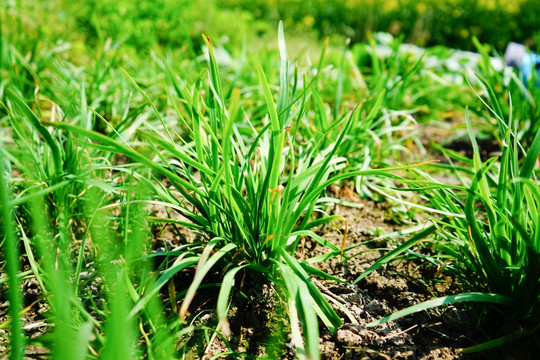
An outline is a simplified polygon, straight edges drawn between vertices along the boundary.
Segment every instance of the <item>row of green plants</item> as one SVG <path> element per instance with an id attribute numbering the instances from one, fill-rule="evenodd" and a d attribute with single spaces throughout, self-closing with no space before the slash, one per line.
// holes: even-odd
<path id="1" fill-rule="evenodd" d="M 278 21 L 283 20 L 287 27 L 306 36 L 348 38 L 354 43 L 365 42 L 371 33 L 382 31 L 401 37 L 408 42 L 424 46 L 442 45 L 465 50 L 475 50 L 473 36 L 502 52 L 510 41 L 524 42 L 534 47 L 537 43 L 539 21 L 535 15 L 540 7 L 536 0 L 507 1 L 457 0 L 442 2 L 431 0 L 414 1 L 410 0 L 389 1 L 373 0 L 326 1 L 319 0 L 301 1 L 284 1 L 264 0 L 250 1 L 236 0 L 216 1 L 186 0 L 179 1 L 161 0 L 156 2 L 138 1 L 88 1 L 82 4 L 58 0 L 43 2 L 6 1 L 4 8 L 8 15 L 4 21 L 6 26 L 19 29 L 21 35 L 41 36 L 52 41 L 59 40 L 77 42 L 98 46 L 110 39 L 116 46 L 126 45 L 133 50 L 147 52 L 156 48 L 177 48 L 184 47 L 192 51 L 203 43 L 199 35 L 203 31 L 216 40 L 225 35 L 224 39 L 232 49 L 238 49 L 244 41 L 255 48 L 262 41 L 270 40 Z M 38 25 L 43 22 L 62 23 L 61 27 Z M 10 20 L 13 15 L 19 19 L 13 24 Z"/>
<path id="2" fill-rule="evenodd" d="M 51 349 L 53 357 L 83 357 L 95 355 L 117 358 L 137 356 L 173 357 L 175 339 L 196 329 L 184 326 L 189 306 L 207 273 L 217 267 L 223 275 L 216 307 L 221 331 L 226 334 L 229 299 L 237 272 L 255 271 L 277 286 L 290 313 L 292 334 L 300 357 L 318 358 L 318 317 L 334 332 L 342 322 L 311 280 L 311 275 L 336 279 L 314 268 L 309 261 L 300 262 L 293 257 L 299 240 L 307 236 L 324 245 L 337 257 L 344 249 L 320 237 L 312 229 L 327 222 L 338 220 L 336 216 L 315 218 L 311 214 L 325 210 L 319 199 L 328 185 L 356 174 L 378 174 L 379 170 L 360 170 L 343 174 L 347 159 L 337 155 L 339 147 L 362 111 L 348 111 L 342 116 L 337 106 L 333 119 L 329 119 L 322 98 L 312 87 L 317 77 L 298 89 L 299 75 L 292 80 L 282 28 L 280 34 L 280 88 L 276 104 L 262 67 L 258 68 L 262 105 L 252 110 L 255 114 L 253 123 L 241 105 L 241 92 L 237 87 L 225 92 L 211 44 L 206 40 L 209 62 L 192 87 L 177 81 L 172 73 L 168 74 L 167 102 L 176 119 L 176 127 L 157 109 L 165 106 L 154 103 L 136 81 L 124 72 L 124 76 L 151 111 L 147 113 L 132 111 L 130 99 L 114 104 L 126 107 L 119 128 L 112 128 L 108 120 L 86 103 L 93 93 L 80 83 L 66 113 L 56 104 L 41 106 L 38 101 L 27 103 L 15 76 L 4 92 L 5 130 L 16 142 L 7 141 L 4 194 L 6 212 L 3 220 L 7 251 L 16 262 L 19 236 L 25 243 L 24 254 L 51 309 L 50 318 L 56 324 L 53 339 L 41 338 L 35 342 Z M 178 212 L 186 220 L 175 223 L 202 234 L 203 241 L 187 244 L 170 253 L 151 253 L 145 241 L 144 209 L 136 204 L 155 201 Z M 181 271 L 196 268 L 195 277 L 185 292 L 178 319 L 164 328 L 160 305 L 153 304 L 165 284 Z M 9 267 L 12 340 L 12 357 L 23 357 L 25 337 L 20 331 L 20 299 L 18 269 Z M 96 293 L 84 294 L 89 284 L 80 277 L 89 270 L 91 279 L 102 277 L 102 288 Z M 302 139 L 312 136 L 313 141 L 298 140 L 299 129 L 309 128 L 307 112 L 318 124 L 315 138 L 310 130 Z M 158 278 L 148 275 L 149 258 L 165 256 Z M 142 337 L 151 332 L 145 351 L 137 348 L 133 329 L 139 322 Z M 370 128 L 382 102 L 382 94 L 367 114 L 363 131 Z M 128 166 L 117 166 L 114 157 L 121 154 L 134 161 Z M 133 328 L 120 338 L 118 333 L 127 318 Z M 23 181 L 12 178 L 12 167 L 21 173 Z M 141 123 L 138 118 L 143 119 L 147 131 L 133 132 Z M 323 139 L 324 132 L 338 135 L 336 139 Z M 96 304 L 96 297 L 106 298 L 106 304 Z M 119 213 L 103 211 L 109 207 L 119 208 Z M 74 232 L 75 225 L 83 226 L 82 234 Z M 165 177 L 172 188 L 160 184 Z M 82 242 L 77 246 L 71 243 L 72 237 Z M 152 122 L 144 121 L 150 114 L 155 117 Z M 159 63 L 164 70 L 171 71 L 166 64 Z M 107 131 L 98 122 L 111 127 Z M 310 98 L 316 99 L 312 110 Z M 29 165 L 21 159 L 32 159 Z"/>
<path id="3" fill-rule="evenodd" d="M 495 46 L 499 51 L 503 51 L 509 41 L 523 41 L 535 40 L 538 35 L 539 21 L 534 15 L 540 8 L 536 0 L 512 1 L 453 0 L 444 2 L 429 0 L 414 1 L 406 0 L 397 0 L 391 1 L 371 0 L 327 1 L 320 0 L 300 1 L 284 1 L 262 0 L 253 1 L 227 0 L 222 2 L 223 6 L 249 10 L 259 18 L 275 22 L 281 19 L 301 31 L 315 30 L 321 37 L 343 34 L 356 42 L 364 41 L 370 33 L 378 31 L 390 32 L 402 36 L 409 42 L 424 46 L 443 45 L 454 48 L 473 50 L 472 35 L 484 42 Z"/>
<path id="4" fill-rule="evenodd" d="M 507 324 L 505 332 L 494 332 L 499 336 L 465 350 L 475 352 L 507 345 L 513 341 L 524 348 L 535 346 L 529 341 L 537 333 L 540 322 L 539 311 L 540 299 L 538 270 L 540 265 L 540 243 L 537 235 L 539 190 L 537 175 L 537 160 L 540 154 L 540 130 L 536 133 L 530 144 L 525 149 L 520 139 L 518 121 L 512 118 L 504 118 L 498 97 L 491 97 L 488 107 L 502 137 L 500 154 L 483 160 L 469 118 L 466 119 L 469 137 L 473 147 L 473 155 L 471 159 L 448 149 L 441 149 L 449 164 L 441 167 L 452 172 L 461 181 L 460 186 L 442 183 L 429 174 L 418 169 L 411 170 L 407 176 L 399 180 L 408 187 L 398 190 L 412 192 L 429 205 L 428 212 L 432 214 L 432 225 L 422 233 L 397 246 L 359 277 L 358 281 L 382 265 L 407 253 L 436 265 L 459 279 L 464 289 L 473 291 L 437 298 L 399 311 L 369 325 L 373 326 L 419 311 L 452 303 L 475 302 L 504 305 L 493 308 L 483 308 L 481 324 L 495 324 L 502 320 Z M 427 242 L 436 249 L 436 256 L 426 256 L 410 250 L 422 242 Z M 493 94 L 490 84 L 484 82 L 487 89 Z M 510 97 L 510 113 L 512 113 L 512 103 Z M 533 356 L 522 352 L 520 356 Z"/>
<path id="5" fill-rule="evenodd" d="M 270 283 L 289 321 L 269 356 L 278 358 L 286 351 L 280 345 L 290 332 L 299 358 L 319 358 L 319 322 L 335 333 L 342 320 L 311 279 L 316 277 L 342 281 L 317 269 L 316 262 L 349 254 L 344 243 L 332 244 L 314 231 L 322 224 L 345 221 L 338 216 L 325 216 L 327 185 L 354 178 L 359 195 L 379 199 L 388 195 L 405 208 L 421 207 L 434 215 L 424 230 L 398 245 L 357 279 L 400 255 L 417 256 L 460 278 L 466 292 L 431 301 L 380 320 L 387 321 L 412 312 L 452 302 L 483 302 L 492 304 L 516 324 L 512 332 L 476 348 L 480 350 L 535 334 L 538 330 L 539 292 L 538 189 L 535 168 L 540 149 L 534 118 L 538 96 L 532 80 L 526 89 L 517 76 L 508 81 L 493 70 L 485 56 L 478 83 L 471 87 L 445 83 L 419 59 L 399 52 L 400 42 L 395 40 L 390 58 L 378 58 L 373 42 L 347 50 L 335 50 L 323 44 L 317 65 L 295 65 L 288 57 L 284 33 L 280 26 L 278 49 L 221 64 L 227 53 L 204 36 L 205 62 L 190 57 L 195 48 L 139 58 L 104 44 L 89 66 L 80 67 L 62 57 L 78 56 L 73 50 L 2 32 L 2 73 L 0 147 L 1 237 L 10 316 L 0 326 L 11 330 L 8 341 L 12 358 L 23 358 L 27 344 L 42 346 L 53 358 L 172 358 L 202 355 L 218 336 L 227 344 L 230 334 L 227 316 L 236 296 L 243 295 L 238 279 L 250 274 L 254 288 Z M 473 144 L 477 135 L 499 140 L 502 154 L 483 160 L 475 144 L 473 159 L 442 148 L 449 161 L 444 165 L 415 164 L 408 143 L 421 145 L 413 130 L 419 122 L 428 122 L 451 110 L 468 117 L 466 130 Z M 30 340 L 21 327 L 26 306 L 20 286 L 34 278 L 49 309 L 46 320 L 55 327 Z M 197 234 L 196 239 L 171 250 L 156 251 L 150 224 L 162 223 Z M 219 293 L 215 298 L 216 324 L 199 324 L 200 313 L 192 314 L 198 294 Z M 300 239 L 309 238 L 327 248 L 329 255 L 301 261 L 294 256 Z M 478 91 L 478 100 L 462 97 L 463 104 L 439 101 L 434 94 L 473 94 Z M 461 186 L 443 184 L 430 175 L 439 170 L 460 178 Z M 150 217 L 149 206 L 163 207 L 176 217 Z M 405 201 L 399 194 L 403 192 L 418 194 L 418 202 Z M 428 257 L 418 251 L 427 245 L 436 249 L 435 255 Z M 197 350 L 193 334 L 203 334 L 203 347 Z M 244 357 L 228 344 L 230 356 Z"/>

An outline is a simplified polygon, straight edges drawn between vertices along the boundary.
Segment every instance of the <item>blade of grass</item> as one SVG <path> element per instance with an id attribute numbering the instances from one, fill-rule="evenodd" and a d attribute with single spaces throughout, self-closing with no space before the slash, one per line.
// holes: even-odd
<path id="1" fill-rule="evenodd" d="M 187 314 L 189 306 L 198 288 L 206 275 L 220 258 L 236 248 L 236 245 L 232 243 L 227 244 L 221 248 L 213 255 L 209 256 L 215 244 L 216 244 L 223 239 L 216 238 L 214 239 L 206 245 L 198 263 L 195 275 L 182 304 L 179 310 L 179 316 L 184 319 Z"/>
<path id="2" fill-rule="evenodd" d="M 398 256 L 409 249 L 423 239 L 424 239 L 433 233 L 437 228 L 433 225 L 427 227 L 423 230 L 415 235 L 405 242 L 401 244 L 396 248 L 392 250 L 378 260 L 362 273 L 353 283 L 354 285 L 367 276 L 381 266 L 385 264 L 390 262 Z"/>
<path id="3" fill-rule="evenodd" d="M 369 323 L 365 326 L 371 327 L 391 321 L 396 320 L 402 317 L 421 311 L 448 304 L 468 302 L 474 302 L 491 303 L 504 305 L 508 305 L 512 303 L 511 299 L 505 296 L 497 294 L 487 293 L 472 292 L 470 293 L 463 293 L 441 297 L 427 301 L 421 303 L 407 308 L 394 313 L 381 319 Z"/>
<path id="4" fill-rule="evenodd" d="M 0 153 L 0 199 L 2 204 L 0 214 L 1 228 L 5 238 L 3 243 L 7 274 L 9 278 L 9 287 L 8 294 L 11 331 L 10 338 L 10 359 L 18 360 L 23 359 L 26 349 L 26 343 L 22 326 L 21 312 L 23 308 L 22 296 L 20 288 L 20 280 L 18 276 L 20 270 L 19 249 L 19 245 L 15 234 L 16 232 L 13 220 L 13 208 L 10 204 L 10 191 L 11 187 L 6 177 L 5 161 L 2 153 Z"/>

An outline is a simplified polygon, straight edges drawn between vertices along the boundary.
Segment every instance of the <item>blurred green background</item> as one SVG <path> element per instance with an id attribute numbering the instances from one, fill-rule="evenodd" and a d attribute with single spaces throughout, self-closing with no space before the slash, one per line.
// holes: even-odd
<path id="1" fill-rule="evenodd" d="M 353 42 L 363 41 L 369 32 L 380 31 L 390 32 L 393 36 L 403 36 L 404 40 L 421 46 L 442 45 L 469 50 L 475 48 L 471 43 L 471 35 L 476 36 L 483 43 L 490 43 L 500 50 L 510 41 L 532 42 L 540 29 L 540 0 L 354 0 L 336 1 L 314 0 L 307 1 L 297 0 L 286 1 L 258 0 L 249 1 L 235 0 L 223 0 L 221 6 L 234 7 L 250 11 L 255 17 L 272 21 L 283 19 L 286 25 L 292 26 L 299 30 L 313 30 L 320 36 L 328 36 L 332 34 L 340 34 L 351 38 Z"/>
<path id="2" fill-rule="evenodd" d="M 405 41 L 422 46 L 441 45 L 468 50 L 475 49 L 471 39 L 474 35 L 483 43 L 490 44 L 501 52 L 509 41 L 523 42 L 535 50 L 540 30 L 540 0 L 451 0 L 447 1 L 429 0 L 348 0 L 338 1 L 316 0 L 156 0 L 152 1 L 136 0 L 93 0 L 83 1 L 55 0 L 43 1 L 3 0 L 2 32 L 10 32 L 15 36 L 39 37 L 47 39 L 59 39 L 72 42 L 82 41 L 91 46 L 111 40 L 113 44 L 125 44 L 139 51 L 148 50 L 156 46 L 167 47 L 196 46 L 200 44 L 202 32 L 234 48 L 246 41 L 249 46 L 267 40 L 269 32 L 273 38 L 278 20 L 283 20 L 287 35 L 309 38 L 341 37 L 351 39 L 353 43 L 363 41 L 370 32 L 385 31 L 401 38 Z"/>

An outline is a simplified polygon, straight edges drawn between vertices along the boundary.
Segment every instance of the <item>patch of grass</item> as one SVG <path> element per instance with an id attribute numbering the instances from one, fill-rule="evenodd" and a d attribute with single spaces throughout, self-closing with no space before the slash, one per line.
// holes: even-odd
<path id="1" fill-rule="evenodd" d="M 496 97 L 490 97 L 495 106 L 488 109 L 499 126 L 502 153 L 483 162 L 469 121 L 468 128 L 474 152 L 473 159 L 460 158 L 472 166 L 473 178 L 463 177 L 466 182 L 463 186 L 448 186 L 419 171 L 411 172 L 410 179 L 402 179 L 407 185 L 430 203 L 432 213 L 441 215 L 432 219 L 432 230 L 420 233 L 389 253 L 369 270 L 370 271 L 409 249 L 437 229 L 437 236 L 432 240 L 443 256 L 435 257 L 431 261 L 442 266 L 462 280 L 466 287 L 478 292 L 458 294 L 428 301 L 398 312 L 371 324 L 375 325 L 419 311 L 449 303 L 474 302 L 498 304 L 506 318 L 518 324 L 512 333 L 468 349 L 468 351 L 482 351 L 533 333 L 538 330 L 540 298 L 539 286 L 540 280 L 540 244 L 538 234 L 538 209 L 540 197 L 535 168 L 540 151 L 540 131 L 536 135 L 529 149 L 525 150 L 519 141 L 518 122 L 512 118 L 512 105 L 510 97 L 510 117 L 506 118 Z M 489 92 L 493 94 L 490 83 L 483 81 Z M 448 152 L 449 159 L 455 154 Z M 457 166 L 454 171 L 461 172 Z"/>
<path id="2" fill-rule="evenodd" d="M 310 279 L 309 273 L 330 277 L 293 257 L 300 237 L 307 235 L 332 250 L 340 249 L 309 230 L 315 226 L 335 219 L 331 216 L 313 221 L 312 216 L 324 187 L 338 179 L 330 176 L 332 172 L 343 168 L 345 159 L 334 156 L 342 138 L 319 155 L 311 148 L 295 148 L 290 139 L 295 137 L 293 132 L 289 137 L 290 111 L 294 94 L 288 91 L 288 63 L 282 30 L 280 30 L 280 43 L 282 58 L 281 82 L 277 107 L 263 71 L 258 70 L 269 122 L 260 131 L 255 132 L 251 145 L 247 145 L 239 133 L 237 123 L 247 120 L 240 106 L 240 91 L 234 90 L 227 108 L 217 66 L 209 41 L 209 66 L 208 79 L 207 98 L 200 97 L 203 76 L 192 91 L 185 87 L 181 92 L 190 116 L 182 120 L 189 129 L 189 139 L 180 139 L 163 123 L 164 135 L 148 132 L 140 133 L 157 158 L 152 159 L 119 142 L 99 134 L 66 124 L 56 123 L 56 127 L 97 141 L 141 163 L 167 179 L 176 191 L 154 184 L 154 193 L 162 202 L 170 204 L 188 220 L 184 225 L 203 234 L 204 241 L 192 244 L 158 279 L 156 285 L 147 292 L 130 312 L 129 317 L 135 316 L 167 281 L 176 273 L 183 269 L 196 266 L 197 271 L 179 310 L 180 318 L 186 318 L 190 304 L 204 277 L 217 265 L 224 274 L 218 299 L 217 309 L 221 330 L 227 337 L 229 333 L 226 316 L 229 305 L 229 295 L 234 286 L 236 274 L 243 269 L 262 273 L 281 286 L 286 294 L 294 340 L 300 356 L 318 358 L 318 316 L 332 332 L 342 322 Z"/>
<path id="3" fill-rule="evenodd" d="M 481 74 L 466 93 L 467 75 L 446 63 L 450 48 L 427 49 L 423 56 L 408 50 L 401 37 L 372 36 L 367 43 L 335 48 L 327 39 L 318 57 L 305 45 L 291 62 L 280 25 L 277 46 L 265 43 L 269 24 L 256 20 L 256 14 L 215 2 L 161 2 L 162 10 L 155 4 L 105 1 L 80 5 L 63 2 L 9 2 L 0 11 L 0 170 L 2 270 L 0 284 L 8 286 L 9 315 L 0 327 L 9 329 L 12 358 L 23 358 L 26 345 L 38 346 L 54 358 L 168 358 L 208 356 L 216 343 L 230 358 L 253 357 L 252 351 L 237 350 L 229 315 L 241 298 L 276 311 L 265 321 L 271 333 L 264 346 L 276 358 L 283 354 L 282 344 L 290 338 L 297 357 L 319 359 L 319 329 L 322 324 L 335 334 L 342 321 L 312 278 L 342 281 L 318 269 L 318 262 L 346 255 L 360 244 L 346 246 L 348 224 L 342 216 L 328 215 L 328 204 L 355 205 L 351 201 L 329 197 L 326 187 L 355 178 L 357 195 L 392 203 L 388 216 L 414 226 L 372 239 L 408 237 L 370 267 L 359 279 L 395 258 L 418 256 L 459 278 L 465 293 L 434 299 L 381 320 L 386 321 L 435 306 L 459 302 L 482 302 L 503 310 L 516 331 L 472 349 L 480 350 L 537 332 L 539 295 L 538 186 L 536 163 L 540 150 L 537 119 L 538 88 L 534 77 L 525 86 L 516 74 L 498 73 L 489 62 L 490 48 L 476 44 L 483 57 L 476 70 Z M 468 130 L 473 157 L 432 144 L 446 162 L 419 170 L 431 161 L 419 130 L 435 123 Z M 20 292 L 30 282 L 38 284 L 41 312 L 29 311 L 50 328 L 25 334 L 21 326 L 31 319 L 24 308 L 31 296 Z M 159 251 L 148 222 L 161 222 L 180 232 L 195 234 Z M 333 244 L 318 232 L 322 225 L 341 223 L 341 240 Z M 307 239 L 325 250 L 299 261 L 297 245 Z M 475 140 L 481 136 L 500 145 L 500 154 L 488 159 Z M 148 217 L 155 207 L 165 208 L 169 218 Z M 211 32 L 214 43 L 198 34 L 199 29 Z M 429 255 L 417 252 L 419 243 L 429 248 Z M 212 294 L 212 300 L 197 308 L 205 295 Z M 260 283 L 274 291 L 267 299 Z M 475 93 L 486 106 L 470 102 Z M 419 157 L 422 164 L 401 165 Z M 467 114 L 467 124 L 458 125 L 461 115 Z M 451 176 L 460 182 L 446 184 Z M 421 219 L 432 217 L 425 227 Z"/>

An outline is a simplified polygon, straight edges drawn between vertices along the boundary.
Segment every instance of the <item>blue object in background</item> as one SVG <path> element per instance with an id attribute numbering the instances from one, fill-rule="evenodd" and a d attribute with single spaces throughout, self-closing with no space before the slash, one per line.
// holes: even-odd
<path id="1" fill-rule="evenodd" d="M 528 52 L 525 46 L 521 44 L 512 42 L 509 43 L 505 52 L 504 58 L 507 65 L 515 68 L 522 74 L 523 83 L 527 86 L 529 81 L 533 74 L 533 69 L 536 69 L 537 73 L 540 79 L 540 55 L 534 53 Z M 540 85 L 539 81 L 537 81 L 537 85 Z"/>

